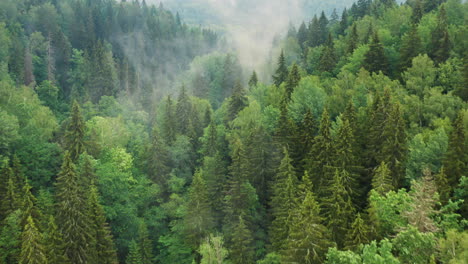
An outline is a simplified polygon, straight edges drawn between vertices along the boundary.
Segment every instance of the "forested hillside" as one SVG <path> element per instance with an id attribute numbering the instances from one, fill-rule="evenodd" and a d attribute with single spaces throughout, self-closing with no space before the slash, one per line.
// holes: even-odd
<path id="1" fill-rule="evenodd" d="M 293 26 L 274 42 L 267 65 L 253 71 L 242 65 L 235 50 L 211 29 L 185 24 L 183 17 L 141 0 L 0 0 L 0 264 L 127 264 L 174 263 L 229 264 L 324 263 L 335 264 L 386 263 L 467 263 L 468 247 L 468 4 L 458 0 L 409 0 L 401 5 L 393 0 L 360 0 L 339 14 L 327 16 L 325 12 Z"/>

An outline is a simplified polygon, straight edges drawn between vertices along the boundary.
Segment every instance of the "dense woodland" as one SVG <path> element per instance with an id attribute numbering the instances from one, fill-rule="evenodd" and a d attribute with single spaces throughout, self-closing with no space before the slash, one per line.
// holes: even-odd
<path id="1" fill-rule="evenodd" d="M 199 263 L 208 264 L 343 263 L 348 264 L 371 263 L 467 263 L 468 247 L 468 4 L 457 0 L 409 0 L 401 5 L 392 0 L 359 0 L 344 12 L 327 17 L 324 12 L 287 31 L 276 43 L 268 64 L 254 72 L 241 66 L 234 51 L 227 50 L 223 37 L 208 29 L 185 24 L 179 15 L 139 0 L 0 0 L 0 264 L 102 264 Z"/>

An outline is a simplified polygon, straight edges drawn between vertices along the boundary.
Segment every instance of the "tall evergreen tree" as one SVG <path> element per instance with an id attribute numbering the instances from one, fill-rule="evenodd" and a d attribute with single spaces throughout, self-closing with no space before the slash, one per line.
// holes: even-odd
<path id="1" fill-rule="evenodd" d="M 190 99 L 187 93 L 186 92 L 185 86 L 182 86 L 182 88 L 177 101 L 175 116 L 177 132 L 183 135 L 188 135 L 189 131 L 190 118 L 192 109 L 192 107 Z"/>
<path id="2" fill-rule="evenodd" d="M 321 45 L 326 43 L 328 34 L 329 34 L 328 30 L 328 26 L 329 22 L 327 17 L 326 16 L 324 11 L 322 11 L 319 20 L 318 18 L 319 34 L 319 43 L 317 44 Z"/>
<path id="3" fill-rule="evenodd" d="M 278 87 L 286 80 L 288 76 L 288 72 L 285 59 L 284 53 L 283 49 L 278 59 L 277 68 L 274 75 L 273 76 L 274 84 Z"/>
<path id="4" fill-rule="evenodd" d="M 56 187 L 57 217 L 59 228 L 63 236 L 64 250 L 72 264 L 82 264 L 88 262 L 89 252 L 89 245 L 94 238 L 89 234 L 89 221 L 86 210 L 86 201 L 81 195 L 83 192 L 80 187 L 75 170 L 75 166 L 72 161 L 70 153 L 66 152 L 60 173 L 57 178 Z"/>
<path id="5" fill-rule="evenodd" d="M 89 191 L 89 195 L 87 203 L 88 212 L 87 215 L 89 219 L 89 225 L 90 235 L 93 237 L 92 242 L 94 241 L 93 248 L 88 251 L 93 252 L 92 256 L 93 260 L 90 260 L 90 262 L 106 264 L 114 264 L 118 263 L 117 256 L 109 226 L 106 221 L 104 211 L 102 207 L 99 202 L 97 188 L 91 184 Z"/>
<path id="6" fill-rule="evenodd" d="M 284 156 L 278 169 L 278 172 L 272 186 L 271 210 L 271 214 L 273 218 L 270 229 L 270 239 L 274 249 L 279 250 L 284 248 L 284 241 L 287 237 L 290 231 L 291 217 L 291 210 L 297 207 L 297 198 L 298 192 L 297 187 L 297 178 L 295 170 L 292 164 L 292 161 L 286 148 L 284 148 Z"/>
<path id="7" fill-rule="evenodd" d="M 298 30 L 297 37 L 297 39 L 298 43 L 303 50 L 305 50 L 307 44 L 308 34 L 307 28 L 304 22 L 302 22 Z"/>
<path id="8" fill-rule="evenodd" d="M 309 108 L 306 113 L 300 126 L 299 133 L 299 146 L 301 147 L 298 152 L 299 154 L 299 165 L 297 169 L 300 172 L 304 171 L 305 164 L 306 162 L 307 154 L 311 152 L 312 147 L 314 143 L 314 138 L 317 133 L 318 129 L 316 122 Z"/>
<path id="9" fill-rule="evenodd" d="M 357 249 L 360 245 L 364 245 L 369 243 L 370 242 L 368 238 L 368 231 L 364 221 L 361 217 L 361 213 L 357 213 L 356 217 L 353 223 L 352 222 L 351 228 L 348 233 L 346 239 L 345 246 L 346 249 L 353 250 Z"/>
<path id="10" fill-rule="evenodd" d="M 59 231 L 57 226 L 55 222 L 55 218 L 53 216 L 49 216 L 48 220 L 48 224 L 46 229 L 44 233 L 44 237 L 45 253 L 49 264 L 70 264 L 68 257 L 65 253 L 64 248 L 64 244 L 62 235 Z"/>
<path id="11" fill-rule="evenodd" d="M 12 212 L 20 208 L 21 204 L 20 193 L 18 193 L 13 179 L 13 170 L 9 166 L 5 166 L 1 172 L 2 180 L 2 184 L 0 184 L 0 214 L 0 220 L 4 219 Z"/>
<path id="12" fill-rule="evenodd" d="M 236 226 L 235 231 L 233 235 L 232 244 L 230 250 L 230 258 L 233 264 L 250 264 L 254 263 L 254 253 L 255 255 L 253 244 L 253 239 L 252 234 L 245 222 L 241 214 L 238 218 L 238 222 Z"/>
<path id="13" fill-rule="evenodd" d="M 142 264 L 142 259 L 139 246 L 137 242 L 134 240 L 133 239 L 130 243 L 129 248 L 129 252 L 126 259 L 126 264 Z"/>
<path id="14" fill-rule="evenodd" d="M 139 226 L 138 233 L 138 243 L 139 245 L 142 262 L 142 264 L 150 264 L 154 262 L 153 251 L 153 247 L 152 243 L 153 243 L 149 237 L 149 234 L 148 229 L 144 221 L 142 221 Z"/>
<path id="15" fill-rule="evenodd" d="M 448 29 L 447 15 L 446 12 L 445 5 L 442 5 L 439 11 L 436 28 L 431 32 L 431 37 L 432 37 L 431 41 L 430 50 L 429 54 L 432 60 L 437 64 L 442 63 L 448 59 L 450 55 L 451 44 Z"/>
<path id="16" fill-rule="evenodd" d="M 306 194 L 304 199 L 299 207 L 293 210 L 291 220 L 292 221 L 289 235 L 286 241 L 286 246 L 282 253 L 284 260 L 288 263 L 323 263 L 325 254 L 328 250 L 328 248 L 333 246 L 327 228 L 322 224 L 323 220 L 320 214 L 320 208 L 318 203 L 315 198 L 314 194 L 309 190 Z"/>
<path id="17" fill-rule="evenodd" d="M 290 71 L 286 81 L 285 92 L 285 101 L 286 99 L 288 103 L 291 98 L 291 94 L 293 93 L 294 89 L 298 85 L 301 78 L 297 64 L 294 63 L 292 67 L 291 71 Z"/>
<path id="18" fill-rule="evenodd" d="M 422 0 L 415 0 L 412 9 L 412 21 L 410 21 L 414 24 L 418 24 L 420 21 L 423 15 L 423 5 Z"/>
<path id="19" fill-rule="evenodd" d="M 434 179 L 436 184 L 437 190 L 440 196 L 440 200 L 442 204 L 446 204 L 449 201 L 451 190 L 450 186 L 448 184 L 448 180 L 445 171 L 444 167 L 442 166 L 438 174 L 435 175 Z"/>
<path id="20" fill-rule="evenodd" d="M 19 264 L 43 264 L 48 263 L 44 248 L 43 242 L 42 235 L 37 228 L 32 217 L 28 216 L 26 225 L 22 234 L 22 239 L 20 259 Z"/>
<path id="21" fill-rule="evenodd" d="M 452 125 L 452 131 L 450 134 L 448 147 L 447 151 L 443 160 L 444 171 L 447 176 L 449 186 L 453 187 L 458 185 L 462 176 L 466 176 L 467 164 L 467 155 L 468 157 L 467 147 L 465 144 L 466 140 L 466 136 L 463 121 L 464 116 L 462 111 L 460 111 L 457 116 Z"/>
<path id="22" fill-rule="evenodd" d="M 171 145 L 175 140 L 176 136 L 176 117 L 174 113 L 174 109 L 173 102 L 170 96 L 167 96 L 167 98 L 165 102 L 165 109 L 164 114 L 163 123 L 161 127 L 161 133 L 167 145 Z"/>
<path id="23" fill-rule="evenodd" d="M 354 23 L 349 34 L 348 35 L 347 49 L 346 52 L 351 55 L 358 46 L 359 42 L 359 36 L 357 32 L 357 25 L 358 24 Z"/>
<path id="24" fill-rule="evenodd" d="M 395 189 L 393 183 L 393 179 L 391 173 L 391 172 L 388 167 L 384 161 L 382 161 L 375 171 L 372 181 L 372 187 L 375 191 L 381 195 L 383 195 L 390 191 Z"/>
<path id="25" fill-rule="evenodd" d="M 256 71 L 253 71 L 253 72 L 250 78 L 248 83 L 249 85 L 249 87 L 253 87 L 257 85 L 258 83 L 258 79 Z"/>
<path id="26" fill-rule="evenodd" d="M 231 121 L 235 119 L 238 113 L 248 105 L 248 101 L 245 95 L 245 91 L 240 82 L 241 81 L 237 81 L 234 87 L 233 93 L 232 94 L 229 99 L 228 104 L 228 111 L 227 115 L 228 121 Z"/>
<path id="27" fill-rule="evenodd" d="M 316 47 L 320 45 L 320 33 L 321 35 L 319 21 L 316 15 L 314 15 L 313 19 L 310 21 L 309 26 L 309 30 L 308 28 L 309 33 L 308 42 L 311 47 Z"/>
<path id="28" fill-rule="evenodd" d="M 342 13 L 341 19 L 340 22 L 339 29 L 337 33 L 341 35 L 344 35 L 345 31 L 348 27 L 348 10 L 345 8 Z"/>
<path id="29" fill-rule="evenodd" d="M 65 136 L 65 143 L 66 149 L 69 153 L 70 157 L 74 163 L 77 161 L 79 156 L 85 151 L 85 145 L 84 141 L 85 131 L 85 123 L 83 117 L 81 113 L 80 107 L 76 100 L 72 105 L 72 111 L 70 120 Z"/>
<path id="30" fill-rule="evenodd" d="M 171 170 L 170 167 L 169 153 L 167 149 L 160 136 L 156 126 L 155 126 L 152 132 L 151 137 L 151 143 L 148 147 L 148 158 L 147 169 L 149 178 L 153 181 L 157 183 L 162 186 L 164 191 L 167 191 L 167 181 Z"/>
<path id="31" fill-rule="evenodd" d="M 369 51 L 365 54 L 364 65 L 365 69 L 372 73 L 377 73 L 381 70 L 384 74 L 388 75 L 390 71 L 389 66 L 387 59 L 385 55 L 384 48 L 379 39 L 377 32 L 375 31 L 372 38 L 372 41 L 369 46 Z"/>
<path id="32" fill-rule="evenodd" d="M 334 47 L 333 38 L 330 32 L 321 53 L 319 67 L 320 72 L 321 71 L 332 73 L 336 65 L 336 60 L 337 60 Z"/>
<path id="33" fill-rule="evenodd" d="M 400 50 L 400 58 L 399 67 L 400 73 L 411 67 L 412 61 L 414 57 L 418 56 L 421 50 L 421 40 L 418 33 L 418 29 L 416 24 L 412 24 L 410 31 L 402 38 L 402 44 Z"/>

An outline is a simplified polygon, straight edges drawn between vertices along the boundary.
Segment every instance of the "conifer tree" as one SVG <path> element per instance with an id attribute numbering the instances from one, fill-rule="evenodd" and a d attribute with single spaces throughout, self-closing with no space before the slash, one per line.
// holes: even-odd
<path id="1" fill-rule="evenodd" d="M 186 92 L 185 86 L 182 86 L 182 88 L 177 101 L 175 116 L 177 132 L 183 135 L 188 135 L 189 131 L 190 118 L 192 109 L 192 107 L 190 99 Z"/>
<path id="2" fill-rule="evenodd" d="M 294 88 L 298 85 L 301 78 L 297 64 L 294 63 L 290 72 L 288 76 L 286 81 L 285 92 L 285 99 L 289 102 L 291 98 L 291 94 L 294 92 Z"/>
<path id="3" fill-rule="evenodd" d="M 340 35 L 343 35 L 348 27 L 348 12 L 346 8 L 345 8 L 342 13 L 341 19 L 340 22 L 339 29 L 337 33 Z"/>
<path id="4" fill-rule="evenodd" d="M 21 209 L 23 216 L 22 215 L 21 226 L 24 227 L 27 223 L 29 215 L 36 222 L 34 223 L 37 228 L 41 228 L 38 222 L 41 217 L 41 215 L 37 208 L 35 206 L 36 199 L 31 192 L 31 187 L 27 181 L 23 188 L 22 192 L 22 196 Z"/>
<path id="5" fill-rule="evenodd" d="M 13 172 L 11 168 L 6 165 L 2 170 L 1 174 L 2 178 L 2 184 L 0 184 L 0 191 L 1 189 L 0 198 L 0 220 L 2 220 L 8 216 L 12 212 L 20 208 L 21 204 L 21 201 L 16 189 L 13 178 Z"/>
<path id="6" fill-rule="evenodd" d="M 442 204 L 446 204 L 448 201 L 450 197 L 451 189 L 448 183 L 447 175 L 446 175 L 444 167 L 442 166 L 438 174 L 435 175 L 435 181 L 437 189 L 437 191 L 439 194 L 440 200 Z"/>
<path id="7" fill-rule="evenodd" d="M 248 83 L 249 85 L 249 87 L 253 87 L 257 85 L 258 83 L 258 79 L 256 71 L 253 71 L 253 72 L 250 78 Z"/>
<path id="8" fill-rule="evenodd" d="M 56 186 L 57 218 L 60 232 L 63 236 L 64 250 L 72 264 L 80 264 L 88 262 L 89 252 L 89 244 L 91 244 L 93 239 L 89 232 L 89 220 L 87 216 L 86 200 L 81 195 L 83 192 L 80 187 L 75 170 L 75 166 L 72 161 L 70 154 L 66 151 L 60 173 L 57 178 Z"/>
<path id="9" fill-rule="evenodd" d="M 43 242 L 42 235 L 37 228 L 32 217 L 28 216 L 27 220 L 26 225 L 22 234 L 22 238 L 20 259 L 19 264 L 43 264 L 48 263 L 44 248 Z"/>
<path id="10" fill-rule="evenodd" d="M 64 244 L 62 235 L 59 231 L 57 226 L 55 222 L 55 218 L 51 215 L 48 219 L 47 227 L 44 233 L 45 254 L 47 258 L 49 264 L 70 264 L 69 260 L 64 250 Z"/>
<path id="11" fill-rule="evenodd" d="M 348 54 L 352 54 L 357 47 L 359 38 L 357 31 L 357 26 L 355 22 L 352 27 L 348 37 L 347 50 L 346 50 Z"/>
<path id="12" fill-rule="evenodd" d="M 322 54 L 321 54 L 319 66 L 319 70 L 324 72 L 328 72 L 332 73 L 332 72 L 336 65 L 336 60 L 337 60 L 334 47 L 333 38 L 331 34 L 332 33 L 328 33 L 328 37 L 322 50 Z"/>
<path id="13" fill-rule="evenodd" d="M 203 178 L 203 170 L 198 170 L 194 175 L 192 183 L 189 192 L 189 198 L 187 208 L 187 213 L 185 217 L 185 224 L 188 242 L 194 250 L 198 249 L 204 238 L 211 232 L 214 227 L 214 222 L 212 210 L 210 204 L 209 197 L 206 184 Z"/>
<path id="14" fill-rule="evenodd" d="M 377 73 L 381 71 L 386 75 L 390 74 L 389 73 L 389 65 L 387 59 L 385 55 L 384 48 L 379 39 L 377 31 L 373 33 L 372 41 L 369 46 L 369 51 L 365 55 L 364 65 L 365 69 L 372 73 Z"/>
<path id="15" fill-rule="evenodd" d="M 316 15 L 314 15 L 314 16 L 310 23 L 309 24 L 309 35 L 308 42 L 311 47 L 316 47 L 320 45 L 320 33 L 321 35 L 319 21 Z"/>
<path id="16" fill-rule="evenodd" d="M 2 226 L 0 230 L 0 262 L 3 261 L 7 264 L 12 263 L 18 263 L 21 251 L 21 238 L 22 232 L 20 224 L 21 216 L 21 210 L 16 210 L 9 213 L 2 223 Z"/>
<path id="17" fill-rule="evenodd" d="M 298 43 L 302 49 L 303 50 L 305 50 L 307 44 L 308 34 L 307 28 L 304 22 L 302 22 L 299 28 L 297 33 L 297 37 Z"/>
<path id="18" fill-rule="evenodd" d="M 139 245 L 142 262 L 142 264 L 149 264 L 153 263 L 153 248 L 151 239 L 149 238 L 149 234 L 148 229 L 144 221 L 142 221 L 139 226 L 138 233 L 138 243 Z"/>
<path id="19" fill-rule="evenodd" d="M 417 25 L 413 23 L 410 30 L 402 39 L 402 45 L 400 49 L 400 60 L 399 65 L 400 73 L 411 67 L 412 61 L 414 57 L 418 56 L 421 50 L 421 40 L 418 33 Z"/>
<path id="20" fill-rule="evenodd" d="M 442 63 L 449 58 L 450 54 L 451 43 L 449 37 L 447 17 L 445 6 L 446 5 L 442 5 L 439 11 L 437 25 L 433 31 L 431 35 L 432 39 L 431 40 L 431 48 L 429 54 L 432 60 L 437 64 Z"/>
<path id="21" fill-rule="evenodd" d="M 422 0 L 416 0 L 413 5 L 412 12 L 412 21 L 410 21 L 414 24 L 418 24 L 420 21 L 423 15 L 423 7 Z"/>
<path id="22" fill-rule="evenodd" d="M 324 11 L 322 11 L 319 20 L 318 18 L 319 34 L 319 41 L 318 45 L 321 45 L 326 43 L 328 34 L 329 34 L 328 30 L 327 26 L 328 27 L 329 22 L 326 16 Z"/>
<path id="23" fill-rule="evenodd" d="M 391 172 L 388 167 L 384 161 L 382 161 L 375 171 L 372 181 L 372 187 L 375 191 L 381 195 L 383 195 L 390 191 L 395 189 L 393 183 Z"/>
<path id="24" fill-rule="evenodd" d="M 173 102 L 170 96 L 168 96 L 165 102 L 165 107 L 163 123 L 161 129 L 161 133 L 167 145 L 171 145 L 175 140 L 176 134 L 176 118 L 174 114 L 174 109 Z"/>
<path id="25" fill-rule="evenodd" d="M 337 244 L 338 248 L 342 248 L 344 246 L 345 236 L 349 230 L 350 225 L 353 221 L 354 211 L 351 201 L 350 195 L 346 189 L 344 179 L 345 177 L 343 172 L 336 170 L 334 177 L 328 190 L 329 196 L 324 199 L 326 222 L 332 236 L 333 241 Z"/>
<path id="26" fill-rule="evenodd" d="M 78 102 L 75 100 L 72 105 L 71 118 L 65 134 L 65 142 L 66 150 L 68 151 L 71 158 L 73 162 L 77 161 L 79 156 L 85 151 L 85 145 L 84 141 L 85 131 L 85 124 Z"/>
<path id="27" fill-rule="evenodd" d="M 89 250 L 94 253 L 92 255 L 93 260 L 89 260 L 90 262 L 106 264 L 114 264 L 118 263 L 117 256 L 111 234 L 110 229 L 106 221 L 104 211 L 98 200 L 98 193 L 97 189 L 94 185 L 90 185 L 89 194 L 87 205 L 88 211 L 87 216 L 89 219 L 89 225 L 90 235 L 93 237 L 92 242 L 94 242 L 94 248 Z"/>
<path id="28" fill-rule="evenodd" d="M 279 59 L 278 57 L 278 59 L 277 68 L 274 75 L 273 76 L 274 84 L 278 87 L 286 80 L 288 76 L 288 72 L 285 59 L 284 52 L 282 49 Z"/>
<path id="29" fill-rule="evenodd" d="M 289 235 L 286 241 L 286 245 L 285 249 L 282 253 L 284 260 L 288 263 L 323 263 L 325 254 L 333 244 L 330 240 L 329 233 L 326 227 L 322 224 L 323 220 L 320 214 L 320 207 L 314 195 L 311 191 L 307 191 L 304 199 L 300 206 L 292 211 L 292 221 Z"/>
<path id="30" fill-rule="evenodd" d="M 356 217 L 347 235 L 345 244 L 345 248 L 349 250 L 355 250 L 362 244 L 367 244 L 370 242 L 368 238 L 368 231 L 366 225 L 364 221 L 361 217 L 361 213 L 357 213 Z"/>
<path id="31" fill-rule="evenodd" d="M 270 229 L 270 239 L 274 249 L 277 250 L 283 249 L 284 245 L 284 241 L 287 237 L 289 233 L 291 210 L 297 207 L 297 198 L 298 192 L 297 187 L 297 178 L 295 170 L 292 164 L 292 161 L 286 148 L 284 148 L 284 156 L 278 169 L 278 172 L 272 186 L 271 210 L 271 214 L 273 218 Z"/>
<path id="32" fill-rule="evenodd" d="M 134 240 L 133 239 L 130 243 L 129 248 L 129 252 L 126 259 L 126 264 L 142 264 L 142 259 L 139 246 L 137 242 Z"/>
<path id="33" fill-rule="evenodd" d="M 464 127 L 463 122 L 463 111 L 460 111 L 457 116 L 452 125 L 452 131 L 450 134 L 448 147 L 447 151 L 443 160 L 444 171 L 447 176 L 449 186 L 453 189 L 459 183 L 462 176 L 466 176 L 467 164 L 467 147 L 465 144 L 466 140 L 466 136 Z"/>
<path id="34" fill-rule="evenodd" d="M 232 94 L 229 99 L 228 104 L 228 111 L 227 115 L 228 121 L 231 121 L 235 119 L 238 113 L 248 105 L 248 101 L 245 95 L 245 91 L 240 82 L 241 81 L 237 81 L 234 87 L 233 93 Z"/>
<path id="35" fill-rule="evenodd" d="M 90 188 L 92 185 L 97 183 L 97 176 L 95 175 L 94 168 L 92 162 L 92 157 L 86 153 L 84 153 L 81 157 L 80 163 L 81 163 L 78 181 L 82 186 L 82 190 L 86 192 L 87 192 L 91 189 Z"/>
<path id="36" fill-rule="evenodd" d="M 309 108 L 306 113 L 300 126 L 299 133 L 299 144 L 300 148 L 298 152 L 299 154 L 299 162 L 297 170 L 301 173 L 304 169 L 306 162 L 307 154 L 311 152 L 312 147 L 314 143 L 314 138 L 317 133 L 318 128 L 316 122 Z"/>
<path id="37" fill-rule="evenodd" d="M 163 190 L 166 191 L 167 185 L 167 180 L 169 176 L 170 170 L 170 166 L 169 153 L 167 149 L 165 144 L 163 143 L 156 126 L 155 126 L 152 132 L 151 137 L 151 143 L 147 152 L 149 156 L 147 165 L 148 175 L 151 180 L 163 187 Z"/>
<path id="38" fill-rule="evenodd" d="M 232 244 L 230 250 L 230 259 L 233 264 L 250 264 L 254 263 L 254 251 L 252 234 L 245 222 L 243 216 L 239 214 L 238 218 L 238 222 L 235 229 L 232 240 Z"/>

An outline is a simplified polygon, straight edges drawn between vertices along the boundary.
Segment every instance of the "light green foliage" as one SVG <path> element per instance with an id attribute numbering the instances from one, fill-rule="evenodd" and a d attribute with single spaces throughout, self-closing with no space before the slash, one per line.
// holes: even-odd
<path id="1" fill-rule="evenodd" d="M 108 150 L 114 148 L 122 148 L 126 146 L 130 139 L 130 134 L 126 126 L 122 117 L 108 117 L 96 116 L 86 122 L 86 138 L 89 143 L 87 149 L 92 156 L 99 157 L 102 151 Z"/>
<path id="2" fill-rule="evenodd" d="M 349 57 L 348 58 L 349 62 L 345 65 L 343 66 L 342 71 L 347 71 L 355 74 L 358 73 L 362 66 L 364 62 L 365 56 L 369 50 L 369 46 L 367 45 L 362 45 L 360 46 L 354 50 L 353 54 Z"/>
<path id="3" fill-rule="evenodd" d="M 52 110 L 57 112 L 58 104 L 58 98 L 59 88 L 49 81 L 43 81 L 37 88 L 37 93 L 41 101 Z"/>
<path id="4" fill-rule="evenodd" d="M 19 263 L 22 264 L 40 264 L 47 263 L 47 259 L 44 248 L 42 235 L 39 231 L 35 225 L 33 220 L 31 216 L 28 216 L 26 225 L 22 234 L 22 241 L 20 258 Z"/>
<path id="5" fill-rule="evenodd" d="M 379 244 L 375 241 L 373 241 L 369 244 L 363 246 L 361 251 L 359 253 L 355 253 L 350 251 L 339 251 L 335 248 L 330 248 L 327 255 L 327 264 L 365 264 L 369 263 L 384 264 L 398 264 L 401 262 L 392 255 L 392 243 L 386 239 L 383 239 Z"/>
<path id="6" fill-rule="evenodd" d="M 438 251 L 440 258 L 443 263 L 454 264 L 461 264 L 465 262 L 468 257 L 468 231 L 459 232 L 455 230 L 448 230 L 443 238 L 439 239 L 438 244 Z"/>
<path id="7" fill-rule="evenodd" d="M 436 74 L 436 69 L 432 60 L 426 55 L 420 55 L 412 60 L 412 65 L 403 75 L 404 81 L 405 79 L 407 89 L 421 98 L 426 94 L 429 89 L 433 84 L 435 80 Z"/>
<path id="8" fill-rule="evenodd" d="M 292 118 L 297 122 L 301 120 L 308 110 L 312 111 L 313 116 L 321 116 L 325 103 L 327 96 L 324 90 L 320 85 L 320 80 L 316 77 L 308 77 L 301 79 L 298 86 L 297 86 L 292 94 L 291 98 L 291 102 L 289 106 L 289 111 Z"/>
<path id="9" fill-rule="evenodd" d="M 435 235 L 432 233 L 424 233 L 420 232 L 414 227 L 410 226 L 409 229 L 401 232 L 392 240 L 392 242 L 395 248 L 396 254 L 402 263 L 429 263 L 431 256 L 435 253 L 436 241 Z"/>
<path id="10" fill-rule="evenodd" d="M 281 264 L 281 258 L 277 253 L 273 252 L 266 255 L 264 259 L 257 261 L 257 264 Z"/>
<path id="11" fill-rule="evenodd" d="M 4 219 L 4 223 L 0 232 L 0 262 L 2 261 L 5 263 L 18 263 L 21 250 L 21 229 L 20 224 L 21 216 L 21 212 L 22 211 L 18 210 L 11 213 Z"/>
<path id="12" fill-rule="evenodd" d="M 18 120 L 15 116 L 10 115 L 6 112 L 0 109 L 0 153 L 4 153 L 8 151 L 10 147 L 11 144 L 17 139 L 19 135 L 18 134 L 19 127 Z"/>
<path id="13" fill-rule="evenodd" d="M 2 47 L 2 51 L 0 51 L 0 63 L 4 63 L 8 61 L 9 50 L 11 43 L 10 35 L 6 26 L 4 22 L 0 23 L 0 46 Z"/>
<path id="14" fill-rule="evenodd" d="M 200 264 L 225 264 L 228 253 L 227 249 L 224 248 L 223 243 L 223 236 L 215 236 L 211 233 L 200 246 L 199 250 L 202 257 Z"/>

